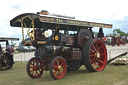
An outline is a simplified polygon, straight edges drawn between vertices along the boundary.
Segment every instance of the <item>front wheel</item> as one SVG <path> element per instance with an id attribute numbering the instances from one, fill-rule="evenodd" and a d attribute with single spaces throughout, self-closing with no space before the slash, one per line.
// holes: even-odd
<path id="1" fill-rule="evenodd" d="M 50 73 L 54 80 L 55 79 L 56 80 L 57 79 L 61 79 L 65 76 L 67 69 L 66 63 L 64 59 L 64 58 L 56 56 L 57 57 L 54 57 L 50 63 Z"/>
<path id="2" fill-rule="evenodd" d="M 27 74 L 32 78 L 37 78 L 41 77 L 42 73 L 43 75 L 43 70 L 41 64 L 42 66 L 42 63 L 40 59 L 41 58 L 35 57 L 31 58 L 28 62 L 27 65 L 26 69 L 27 67 Z"/>
<path id="3" fill-rule="evenodd" d="M 126 43 L 124 39 L 123 38 L 122 42 L 123 47 Z"/>
<path id="4" fill-rule="evenodd" d="M 92 40 L 88 40 L 87 44 L 86 42 L 83 49 L 83 61 L 84 59 L 83 64 L 84 62 L 85 66 L 87 69 L 88 70 L 91 72 L 94 72 L 101 71 L 105 68 L 107 61 L 107 53 L 106 48 L 104 44 L 101 40 L 97 39 L 90 39 Z"/>

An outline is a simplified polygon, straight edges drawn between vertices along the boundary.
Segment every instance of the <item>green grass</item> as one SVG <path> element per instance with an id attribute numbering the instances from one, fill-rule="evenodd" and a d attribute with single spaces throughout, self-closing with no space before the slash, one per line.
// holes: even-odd
<path id="1" fill-rule="evenodd" d="M 105 71 L 91 73 L 86 70 L 84 66 L 82 66 L 79 70 L 75 71 L 71 71 L 66 73 L 66 75 L 63 79 L 59 80 L 55 80 L 50 76 L 49 72 L 44 72 L 44 73 L 41 78 L 36 79 L 32 79 L 27 75 L 26 70 L 26 62 L 16 62 L 13 67 L 9 70 L 5 71 L 0 71 L 0 85 L 128 85 L 128 65 L 127 67 L 124 65 L 110 65 L 112 64 L 107 65 L 105 69 L 103 70 Z"/>

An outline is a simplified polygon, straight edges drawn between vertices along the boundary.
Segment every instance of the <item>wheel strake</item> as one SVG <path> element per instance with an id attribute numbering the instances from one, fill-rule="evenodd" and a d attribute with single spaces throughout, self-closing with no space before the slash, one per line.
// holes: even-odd
<path id="1" fill-rule="evenodd" d="M 95 39 L 91 40 L 90 40 L 85 44 L 84 48 L 83 52 L 84 50 L 83 54 L 84 62 L 87 69 L 92 72 L 98 71 L 102 71 L 105 67 L 107 62 L 107 53 L 106 48 L 104 44 L 101 40 L 97 39 L 93 40 Z"/>
<path id="2" fill-rule="evenodd" d="M 27 66 L 27 71 L 28 75 L 32 78 L 37 78 L 41 77 L 41 76 L 43 73 L 43 69 L 41 67 L 42 63 L 40 59 L 36 57 L 32 58 L 28 61 Z"/>
<path id="3" fill-rule="evenodd" d="M 65 60 L 61 57 L 56 57 L 54 58 L 53 58 L 50 64 L 50 72 L 51 76 L 55 79 L 61 79 L 65 76 L 67 69 Z"/>

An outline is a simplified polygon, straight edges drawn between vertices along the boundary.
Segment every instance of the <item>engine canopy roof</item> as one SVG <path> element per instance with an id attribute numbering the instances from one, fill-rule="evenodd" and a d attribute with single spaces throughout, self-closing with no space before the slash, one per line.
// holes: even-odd
<path id="1" fill-rule="evenodd" d="M 42 23 L 44 23 L 52 26 L 53 25 L 59 25 L 74 26 L 89 27 L 93 27 L 108 28 L 112 28 L 112 24 L 107 24 L 94 22 L 82 21 L 73 19 L 58 17 L 48 15 L 44 15 L 32 13 L 23 13 L 25 14 L 21 14 L 15 17 L 10 21 L 10 25 L 13 27 L 21 27 L 21 22 L 24 22 L 28 28 L 30 25 L 32 20 L 34 20 L 34 27 L 36 28 L 40 28 L 42 27 Z"/>

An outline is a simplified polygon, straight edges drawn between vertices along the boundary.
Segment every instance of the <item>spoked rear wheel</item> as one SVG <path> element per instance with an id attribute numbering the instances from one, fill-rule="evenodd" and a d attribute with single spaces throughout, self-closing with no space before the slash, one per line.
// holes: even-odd
<path id="1" fill-rule="evenodd" d="M 8 69 L 12 68 L 13 64 L 13 56 L 8 53 L 5 53 L 4 55 L 3 53 L 2 60 L 0 68 L 2 70 L 10 70 Z"/>
<path id="2" fill-rule="evenodd" d="M 83 60 L 85 61 L 83 61 L 88 71 L 89 70 L 90 72 L 94 72 L 101 71 L 105 68 L 107 61 L 107 53 L 106 48 L 104 44 L 101 40 L 97 39 L 90 39 L 92 40 L 88 40 L 87 44 L 86 42 L 83 49 Z"/>
<path id="3" fill-rule="evenodd" d="M 27 71 L 28 75 L 32 78 L 37 78 L 41 77 L 42 73 L 43 75 L 43 70 L 41 64 L 42 66 L 42 63 L 40 59 L 41 58 L 35 57 L 34 57 L 30 59 L 27 64 Z"/>
<path id="4" fill-rule="evenodd" d="M 61 57 L 55 56 L 57 57 L 54 57 L 50 63 L 50 73 L 52 77 L 56 80 L 57 79 L 61 79 L 65 76 L 67 69 L 66 63 L 64 59 Z"/>
<path id="5" fill-rule="evenodd" d="M 121 44 L 121 39 L 118 38 L 116 41 L 117 46 L 120 46 Z"/>

